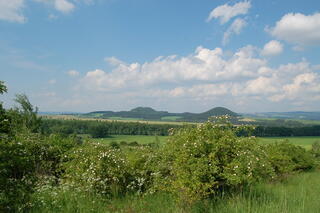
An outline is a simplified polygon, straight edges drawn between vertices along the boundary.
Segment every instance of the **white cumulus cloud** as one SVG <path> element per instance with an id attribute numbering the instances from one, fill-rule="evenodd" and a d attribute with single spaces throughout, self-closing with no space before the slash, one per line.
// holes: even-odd
<path id="1" fill-rule="evenodd" d="M 26 21 L 26 19 L 23 14 L 22 11 L 22 10 L 24 6 L 24 0 L 0 0 L 0 20 L 4 20 L 6 21 L 22 23 Z"/>
<path id="2" fill-rule="evenodd" d="M 224 34 L 222 43 L 224 44 L 224 45 L 228 43 L 230 38 L 233 34 L 239 35 L 244 27 L 248 24 L 247 23 L 244 19 L 238 18 L 237 18 L 230 26 Z"/>
<path id="3" fill-rule="evenodd" d="M 25 0 L 0 0 L 0 20 L 4 20 L 6 21 L 22 23 L 26 22 L 27 18 L 25 17 L 23 13 L 23 9 L 28 6 L 29 1 Z M 69 13 L 73 11 L 76 7 L 79 4 L 83 3 L 87 5 L 91 4 L 95 1 L 93 0 L 32 0 L 32 1 L 47 5 L 50 7 L 52 7 L 58 11 L 62 13 Z M 57 17 L 56 15 L 50 14 L 48 19 L 56 19 Z"/>
<path id="4" fill-rule="evenodd" d="M 227 4 L 222 5 L 215 8 L 211 11 L 207 19 L 207 21 L 209 21 L 213 19 L 219 19 L 221 24 L 225 24 L 226 23 L 231 19 L 239 15 L 244 15 L 248 13 L 248 11 L 251 7 L 251 3 L 248 1 L 244 1 L 235 4 L 231 6 Z"/>
<path id="5" fill-rule="evenodd" d="M 271 29 L 267 29 L 271 35 L 277 38 L 299 46 L 320 45 L 320 13 L 316 13 L 312 15 L 306 15 L 299 13 L 290 13 L 283 16 Z"/>
<path id="6" fill-rule="evenodd" d="M 87 94 L 87 97 L 98 96 L 100 101 L 112 99 L 115 106 L 119 100 L 119 105 L 127 104 L 131 106 L 144 105 L 153 105 L 157 103 L 182 103 L 186 106 L 197 106 L 202 103 L 207 107 L 213 107 L 217 101 L 222 104 L 249 108 L 255 106 L 267 109 L 268 106 L 278 106 L 280 101 L 282 106 L 294 109 L 296 103 L 300 103 L 299 107 L 306 106 L 310 103 L 317 103 L 320 92 L 320 78 L 314 66 L 305 61 L 281 65 L 275 68 L 268 66 L 268 61 L 260 56 L 260 51 L 257 47 L 247 46 L 240 49 L 231 55 L 226 53 L 220 48 L 210 49 L 199 46 L 192 54 L 183 57 L 175 56 L 159 57 L 151 61 L 143 63 L 127 63 L 113 57 L 105 59 L 115 67 L 108 71 L 98 69 L 87 72 L 85 76 L 78 80 L 75 89 L 79 94 Z"/>
<path id="7" fill-rule="evenodd" d="M 283 46 L 279 41 L 273 40 L 265 44 L 261 52 L 262 55 L 267 56 L 272 56 L 281 54 L 283 51 Z"/>
<path id="8" fill-rule="evenodd" d="M 83 79 L 86 83 L 86 87 L 92 89 L 102 91 L 109 91 L 113 89 L 118 89 L 132 87 L 142 87 L 154 85 L 159 85 L 163 83 L 169 84 L 173 84 L 195 81 L 211 82 L 241 78 L 253 77 L 258 75 L 257 70 L 266 64 L 265 60 L 256 58 L 252 58 L 254 51 L 252 47 L 248 46 L 239 50 L 231 57 L 227 60 L 224 59 L 224 54 L 221 48 L 216 48 L 212 50 L 202 47 L 198 47 L 192 55 L 184 57 L 176 57 L 170 56 L 156 59 L 150 62 L 146 62 L 142 64 L 136 63 L 128 64 L 114 58 L 109 59 L 109 62 L 117 66 L 110 72 L 106 72 L 100 69 L 89 71 Z"/>
<path id="9" fill-rule="evenodd" d="M 55 0 L 54 5 L 54 6 L 57 10 L 62 12 L 65 13 L 71 12 L 75 7 L 76 6 L 72 3 L 66 0 Z"/>

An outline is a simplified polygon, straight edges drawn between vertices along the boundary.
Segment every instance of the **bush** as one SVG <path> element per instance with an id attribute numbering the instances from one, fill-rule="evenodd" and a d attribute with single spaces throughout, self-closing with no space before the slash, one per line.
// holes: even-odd
<path id="1" fill-rule="evenodd" d="M 128 173 L 126 163 L 125 156 L 122 154 L 120 149 L 114 149 L 108 145 L 96 144 L 84 144 L 84 145 L 71 151 L 68 156 L 69 160 L 64 164 L 65 172 L 65 181 L 76 187 L 80 187 L 90 191 L 97 192 L 108 196 L 120 194 L 126 191 L 126 185 Z"/>
<path id="2" fill-rule="evenodd" d="M 77 145 L 73 137 L 65 138 L 59 136 L 53 135 L 46 137 L 36 134 L 28 133 L 20 134 L 13 137 L 2 137 L 0 140 L 0 211 L 16 211 L 19 207 L 23 207 L 27 202 L 31 193 L 32 193 L 36 182 L 47 176 L 53 176 L 57 180 L 60 176 L 62 172 L 60 168 L 61 159 L 68 150 Z"/>
<path id="3" fill-rule="evenodd" d="M 184 203 L 192 203 L 197 200 L 216 194 L 219 190 L 238 187 L 265 179 L 274 177 L 274 171 L 263 148 L 259 145 L 254 137 L 246 138 L 237 137 L 236 134 L 239 130 L 233 127 L 229 124 L 224 124 L 208 122 L 193 128 L 187 127 L 183 129 L 177 129 L 172 131 L 172 136 L 168 143 L 164 145 L 161 155 L 162 158 L 156 174 L 155 190 L 162 190 L 171 192 L 177 195 L 178 199 Z"/>
<path id="4" fill-rule="evenodd" d="M 99 193 L 108 197 L 115 197 L 124 195 L 128 193 L 142 193 L 149 189 L 152 184 L 152 177 L 151 175 L 154 170 L 156 156 L 151 148 L 147 147 L 129 147 L 124 150 L 120 149 L 119 147 L 116 149 L 110 146 L 102 144 L 86 144 L 71 151 L 68 156 L 69 160 L 64 165 L 65 171 L 64 182 L 73 186 L 74 187 L 84 189 L 89 192 Z"/>
<path id="5" fill-rule="evenodd" d="M 26 144 L 22 141 L 15 139 L 3 138 L 0 139 L 0 212 L 14 212 L 18 210 L 21 205 L 27 203 L 28 200 L 31 193 L 36 180 L 35 169 L 34 156 L 30 153 L 28 148 Z"/>
<path id="6" fill-rule="evenodd" d="M 315 158 L 319 159 L 320 157 L 320 141 L 317 141 L 312 144 L 311 153 Z"/>
<path id="7" fill-rule="evenodd" d="M 313 156 L 302 147 L 293 145 L 288 143 L 288 141 L 283 141 L 285 142 L 270 144 L 265 146 L 268 154 L 269 159 L 278 177 L 280 177 L 290 173 L 293 171 L 310 170 L 315 166 L 315 162 Z"/>

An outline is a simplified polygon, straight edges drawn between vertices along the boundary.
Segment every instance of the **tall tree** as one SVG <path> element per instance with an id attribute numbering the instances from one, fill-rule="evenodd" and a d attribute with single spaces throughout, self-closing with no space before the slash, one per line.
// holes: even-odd
<path id="1" fill-rule="evenodd" d="M 0 94 L 2 94 L 6 92 L 7 92 L 7 88 L 3 81 L 0 81 Z"/>
<path id="2" fill-rule="evenodd" d="M 6 114 L 6 112 L 2 105 L 2 103 L 0 100 L 0 133 L 7 133 L 8 129 L 9 129 L 9 125 L 8 120 Z M 3 81 L 0 81 L 0 94 L 6 93 L 7 92 L 7 88 Z"/>
<path id="3" fill-rule="evenodd" d="M 32 132 L 36 132 L 39 130 L 41 123 L 41 118 L 37 116 L 38 110 L 38 108 L 33 106 L 30 102 L 28 98 L 25 94 L 16 94 L 15 102 L 19 104 L 19 108 L 18 106 L 15 110 L 20 116 L 21 121 L 23 126 L 30 130 Z"/>

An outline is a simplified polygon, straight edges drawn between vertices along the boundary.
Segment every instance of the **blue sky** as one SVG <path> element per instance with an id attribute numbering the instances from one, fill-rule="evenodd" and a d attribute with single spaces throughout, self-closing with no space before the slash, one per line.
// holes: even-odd
<path id="1" fill-rule="evenodd" d="M 149 106 L 159 110 L 178 112 L 186 111 L 201 112 L 216 106 L 224 106 L 238 112 L 285 111 L 303 110 L 308 111 L 319 111 L 320 101 L 320 1 L 315 0 L 235 1 L 208 0 L 54 0 L 0 0 L 0 79 L 6 82 L 10 92 L 1 98 L 7 108 L 13 105 L 14 93 L 26 93 L 33 104 L 39 107 L 41 111 L 71 111 L 84 112 L 98 110 L 127 110 L 139 106 Z"/>

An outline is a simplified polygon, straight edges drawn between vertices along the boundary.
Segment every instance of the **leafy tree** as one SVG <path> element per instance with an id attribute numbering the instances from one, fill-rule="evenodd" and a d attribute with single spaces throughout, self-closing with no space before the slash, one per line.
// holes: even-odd
<path id="1" fill-rule="evenodd" d="M 2 105 L 2 102 L 0 102 L 0 133 L 7 132 L 8 130 L 8 120 L 6 114 L 6 112 Z M 7 92 L 7 88 L 2 80 L 1 82 L 0 80 L 0 94 L 6 93 Z"/>
<path id="2" fill-rule="evenodd" d="M 28 98 L 25 94 L 17 94 L 15 100 L 15 102 L 19 104 L 19 107 L 17 107 L 13 110 L 11 112 L 11 117 L 15 117 L 16 121 L 20 121 L 17 125 L 21 128 L 25 128 L 31 131 L 32 132 L 38 132 L 39 129 L 41 125 L 41 120 L 42 119 L 37 116 L 38 108 L 36 107 L 34 108 L 32 104 L 30 102 Z"/>
<path id="3" fill-rule="evenodd" d="M 7 88 L 2 80 L 1 82 L 0 80 L 0 94 L 6 93 L 7 92 Z"/>

